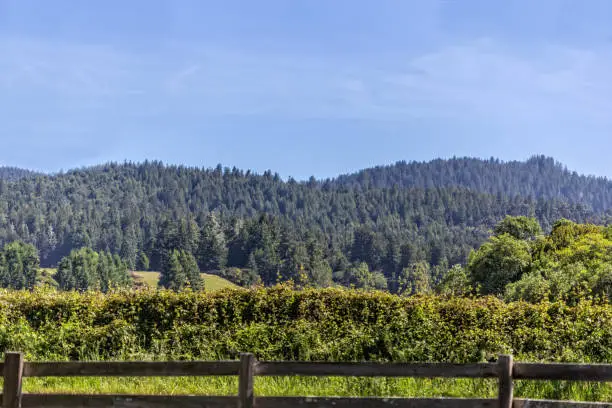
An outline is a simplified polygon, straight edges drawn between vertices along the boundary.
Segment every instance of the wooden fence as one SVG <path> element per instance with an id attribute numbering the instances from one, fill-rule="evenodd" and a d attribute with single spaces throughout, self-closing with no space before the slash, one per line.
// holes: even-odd
<path id="1" fill-rule="evenodd" d="M 448 407 L 501 408 L 514 408 L 612 407 L 612 404 L 525 400 L 513 398 L 513 381 L 518 379 L 527 380 L 612 381 L 612 365 L 513 363 L 512 356 L 500 356 L 496 363 L 461 364 L 431 363 L 416 364 L 394 363 L 321 363 L 299 362 L 257 362 L 252 354 L 242 354 L 239 361 L 189 362 L 24 362 L 23 354 L 8 352 L 0 366 L 4 376 L 4 385 L 1 406 L 5 408 L 30 407 L 172 407 L 193 408 L 198 407 L 221 408 L 297 408 L 301 407 L 358 408 L 398 407 L 407 408 L 444 408 Z M 253 376 L 322 376 L 456 378 L 498 378 L 499 390 L 498 399 L 414 398 L 328 398 L 306 397 L 254 397 Z M 22 377 L 68 377 L 73 376 L 117 377 L 140 376 L 239 376 L 238 396 L 162 396 L 140 395 L 77 395 L 21 393 Z"/>

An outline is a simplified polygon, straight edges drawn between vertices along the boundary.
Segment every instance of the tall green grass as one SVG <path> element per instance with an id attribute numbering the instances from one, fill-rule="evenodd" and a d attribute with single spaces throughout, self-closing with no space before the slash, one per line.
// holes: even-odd
<path id="1" fill-rule="evenodd" d="M 489 379 L 475 380 L 465 379 L 361 378 L 329 377 L 320 378 L 308 377 L 262 377 L 255 379 L 255 392 L 257 396 L 309 396 L 410 397 L 496 398 L 497 394 L 497 381 Z M 237 395 L 237 377 L 211 377 L 95 378 L 86 378 L 25 378 L 24 383 L 24 392 L 44 393 L 91 394 L 108 394 L 187 395 Z M 612 402 L 612 384 L 550 381 L 517 381 L 515 387 L 515 398 L 521 398 Z"/>

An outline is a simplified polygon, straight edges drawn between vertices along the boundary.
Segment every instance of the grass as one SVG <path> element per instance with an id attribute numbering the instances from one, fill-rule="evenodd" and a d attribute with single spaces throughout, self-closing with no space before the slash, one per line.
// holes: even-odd
<path id="1" fill-rule="evenodd" d="M 425 397 L 491 398 L 497 397 L 497 380 L 481 379 L 476 380 L 464 379 L 361 378 L 329 377 L 322 378 L 304 377 L 260 377 L 255 379 L 255 395 L 260 396 L 316 396 L 327 397 L 331 396 Z M 108 393 L 162 395 L 237 395 L 237 377 L 210 377 L 96 378 L 86 378 L 24 378 L 24 392 L 37 393 L 66 393 L 71 394 L 84 393 L 103 394 Z M 515 398 L 522 398 L 612 402 L 612 384 L 547 381 L 516 381 L 515 386 Z"/>
<path id="2" fill-rule="evenodd" d="M 217 275 L 202 273 L 201 275 L 204 281 L 205 289 L 209 291 L 214 291 L 229 288 L 238 288 L 238 286 L 231 282 Z M 146 271 L 134 271 L 133 276 L 136 284 L 143 283 L 152 288 L 156 288 L 159 280 L 160 272 Z M 42 275 L 51 276 L 55 274 L 57 270 L 54 268 L 40 268 Z"/>
<path id="3" fill-rule="evenodd" d="M 222 289 L 231 288 L 238 288 L 238 286 L 219 276 L 210 274 L 202 273 L 201 275 L 204 281 L 204 286 L 206 290 L 214 291 Z M 136 281 L 140 281 L 153 288 L 157 287 L 157 284 L 159 280 L 159 272 L 137 271 L 133 273 L 133 275 Z"/>

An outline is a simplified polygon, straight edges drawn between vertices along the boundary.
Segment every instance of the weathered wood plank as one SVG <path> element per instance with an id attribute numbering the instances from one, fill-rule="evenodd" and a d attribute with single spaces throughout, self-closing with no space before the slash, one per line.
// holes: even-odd
<path id="1" fill-rule="evenodd" d="M 515 379 L 553 380 L 584 381 L 612 381 L 612 364 L 552 364 L 530 363 L 514 363 L 513 375 Z"/>
<path id="2" fill-rule="evenodd" d="M 515 399 L 514 401 L 513 408 L 582 408 L 612 408 L 612 403 L 585 402 L 563 401 L 541 400 Z"/>
<path id="3" fill-rule="evenodd" d="M 493 399 L 462 399 L 440 398 L 340 398 L 293 397 L 259 397 L 255 399 L 255 408 L 297 408 L 301 407 L 334 408 L 388 408 L 390 407 L 399 408 L 497 408 L 497 400 Z"/>
<path id="4" fill-rule="evenodd" d="M 253 408 L 254 404 L 254 374 L 255 358 L 253 354 L 248 353 L 240 354 L 240 362 L 241 364 L 239 378 L 239 392 L 240 408 Z"/>
<path id="5" fill-rule="evenodd" d="M 499 408 L 512 408 L 513 400 L 513 391 L 514 387 L 513 380 L 513 359 L 511 355 L 501 355 L 498 359 L 499 377 L 498 396 Z"/>
<path id="6" fill-rule="evenodd" d="M 240 361 L 221 361 L 217 362 L 201 361 L 182 361 L 178 362 L 55 362 L 25 363 L 24 368 L 24 377 L 92 376 L 107 377 L 121 376 L 125 377 L 132 376 L 217 376 L 238 375 L 240 367 Z"/>
<path id="7" fill-rule="evenodd" d="M 18 408 L 20 404 L 22 389 L 22 378 L 24 359 L 23 353 L 10 352 L 6 352 L 5 357 L 3 371 L 4 382 L 3 387 L 3 393 L 2 408 Z"/>
<path id="8" fill-rule="evenodd" d="M 190 408 L 236 408 L 238 403 L 237 397 L 184 396 L 163 396 L 141 395 L 75 395 L 53 394 L 23 394 L 22 401 L 22 408 L 36 407 L 47 408 L 73 407 L 118 408 L 159 408 L 163 407 Z"/>
<path id="9" fill-rule="evenodd" d="M 484 378 L 497 377 L 497 365 L 488 363 L 470 364 L 422 363 L 423 364 L 401 363 L 331 363 L 325 362 L 321 363 L 299 362 L 258 362 L 255 372 L 257 376 L 345 376 L 382 377 L 422 377 L 426 378 L 443 377 L 470 378 Z"/>

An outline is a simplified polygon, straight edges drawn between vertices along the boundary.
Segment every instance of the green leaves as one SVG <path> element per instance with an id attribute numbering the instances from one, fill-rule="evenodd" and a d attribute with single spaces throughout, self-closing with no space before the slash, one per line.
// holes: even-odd
<path id="1" fill-rule="evenodd" d="M 307 359 L 327 361 L 444 361 L 462 363 L 482 361 L 508 351 L 523 361 L 563 361 L 608 362 L 612 360 L 612 307 L 608 304 L 594 304 L 583 300 L 572 307 L 562 302 L 544 302 L 533 304 L 523 302 L 505 303 L 494 297 L 469 298 L 422 296 L 399 296 L 386 293 L 332 289 L 295 291 L 285 285 L 266 289 L 244 289 L 211 293 L 192 291 L 111 291 L 107 294 L 96 292 L 60 292 L 47 289 L 32 292 L 0 291 L 0 349 L 20 349 L 32 359 L 114 359 L 118 358 L 193 359 L 218 359 L 235 358 L 238 352 L 246 350 L 256 353 L 258 357 L 273 360 Z"/>
<path id="2" fill-rule="evenodd" d="M 575 304 L 583 299 L 611 300 L 612 266 L 612 241 L 608 228 L 589 224 L 579 224 L 563 219 L 558 221 L 548 236 L 536 236 L 532 234 L 538 231 L 533 221 L 522 217 L 508 217 L 495 228 L 497 235 L 492 237 L 476 251 L 471 254 L 468 264 L 468 270 L 474 284 L 479 285 L 482 293 L 504 295 L 507 300 L 526 300 L 532 302 L 538 302 L 544 300 L 562 300 Z"/>
<path id="3" fill-rule="evenodd" d="M 506 218 L 499 223 L 497 225 L 494 230 L 495 235 L 500 235 L 507 234 L 519 240 L 533 240 L 542 233 L 541 227 L 537 220 L 533 218 L 522 216 L 506 216 Z"/>
<path id="4" fill-rule="evenodd" d="M 530 251 L 530 246 L 528 242 L 519 240 L 506 233 L 493 237 L 476 251 L 470 254 L 468 265 L 468 269 L 474 284 L 480 285 L 481 290 L 483 294 L 496 294 L 503 293 L 506 285 L 521 278 L 522 274 L 527 271 L 532 261 Z"/>

